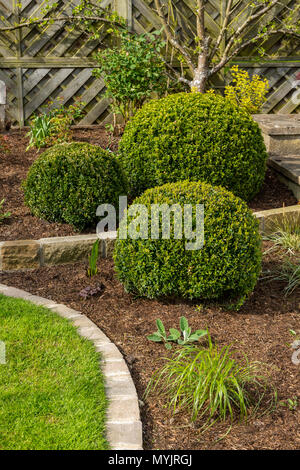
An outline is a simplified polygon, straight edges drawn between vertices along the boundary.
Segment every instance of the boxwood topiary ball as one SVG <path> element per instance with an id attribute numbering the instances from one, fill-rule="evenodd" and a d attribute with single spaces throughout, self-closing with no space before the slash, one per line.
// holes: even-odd
<path id="1" fill-rule="evenodd" d="M 246 111 L 220 96 L 196 93 L 179 93 L 157 100 L 151 101 L 142 108 L 127 125 L 119 147 L 119 156 L 128 177 L 130 194 L 137 197 L 146 189 L 169 182 L 185 180 L 203 181 L 222 186 L 247 201 L 252 199 L 260 189 L 265 176 L 267 153 L 261 132 L 258 125 Z"/>
<path id="2" fill-rule="evenodd" d="M 261 239 L 258 227 L 258 222 L 244 201 L 223 188 L 213 186 L 207 183 L 186 181 L 173 183 L 150 189 L 134 201 L 134 204 L 144 204 L 148 210 L 148 239 L 117 238 L 114 256 L 117 275 L 127 291 L 150 298 L 174 296 L 192 299 L 240 298 L 242 303 L 246 296 L 251 293 L 257 281 L 261 268 Z M 171 213 L 171 239 L 151 239 L 151 212 L 152 204 L 179 204 L 183 209 L 185 204 L 204 204 L 204 247 L 197 250 L 186 250 L 187 239 L 184 234 L 182 239 L 174 238 L 173 226 L 174 220 Z M 122 219 L 119 230 L 123 230 L 127 219 Z M 128 228 L 135 218 L 128 216 Z M 195 228 L 195 208 L 193 218 L 193 228 Z M 145 236 L 145 230 L 140 232 Z"/>
<path id="3" fill-rule="evenodd" d="M 49 221 L 63 222 L 68 223 L 80 230 L 87 226 L 96 223 L 96 208 L 103 203 L 113 204 L 117 208 L 119 195 L 126 194 L 127 188 L 125 175 L 113 154 L 99 147 L 86 143 L 75 143 L 70 143 L 55 145 L 40 155 L 30 168 L 27 178 L 23 184 L 25 196 L 25 201 L 34 215 Z"/>

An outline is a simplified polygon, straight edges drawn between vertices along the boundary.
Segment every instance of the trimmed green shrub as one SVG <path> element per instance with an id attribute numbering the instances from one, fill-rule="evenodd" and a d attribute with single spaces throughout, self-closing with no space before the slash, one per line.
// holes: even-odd
<path id="1" fill-rule="evenodd" d="M 126 194 L 126 179 L 120 166 L 113 154 L 99 147 L 86 143 L 67 143 L 54 146 L 42 153 L 33 164 L 30 169 L 26 180 L 23 184 L 25 195 L 25 201 L 34 215 L 49 221 L 64 222 L 68 223 L 80 230 L 96 222 L 96 208 L 103 203 L 113 204 L 117 208 L 119 195 Z"/>
<path id="2" fill-rule="evenodd" d="M 153 100 L 144 106 L 127 125 L 119 147 L 119 157 L 127 174 L 131 196 L 138 196 L 146 189 L 169 182 L 174 182 L 184 180 L 203 181 L 224 187 L 245 200 L 251 200 L 260 189 L 265 176 L 267 153 L 261 132 L 258 125 L 246 111 L 220 96 L 196 93 L 179 93 L 157 100 Z"/>
<path id="3" fill-rule="evenodd" d="M 261 268 L 261 239 L 258 228 L 258 221 L 242 200 L 223 188 L 200 182 L 183 181 L 149 189 L 133 203 L 144 204 L 148 209 L 148 239 L 117 238 L 114 256 L 117 275 L 127 291 L 151 298 L 174 296 L 192 299 L 233 299 L 237 306 L 242 304 L 247 295 L 251 293 L 257 281 Z M 172 205 L 177 203 L 183 208 L 184 204 L 192 204 L 194 208 L 193 213 L 193 231 L 195 227 L 195 204 L 204 204 L 204 245 L 202 249 L 194 250 L 186 250 L 187 240 L 183 232 L 182 240 L 174 237 L 174 219 L 171 213 L 171 239 L 151 239 L 151 204 L 165 204 Z M 135 218 L 128 208 L 128 228 Z M 122 219 L 119 230 L 123 230 L 127 219 Z M 146 231 L 141 230 L 140 235 L 145 237 Z M 160 223 L 160 234 L 162 228 Z"/>

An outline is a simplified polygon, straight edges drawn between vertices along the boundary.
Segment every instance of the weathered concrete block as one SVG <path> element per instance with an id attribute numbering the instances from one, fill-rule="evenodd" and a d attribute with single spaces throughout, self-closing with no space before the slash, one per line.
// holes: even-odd
<path id="1" fill-rule="evenodd" d="M 268 233 L 274 229 L 274 224 L 279 221 L 283 220 L 285 218 L 287 219 L 297 217 L 300 219 L 300 205 L 291 206 L 274 209 L 267 210 L 253 213 L 259 219 L 260 229 L 261 233 Z"/>
<path id="2" fill-rule="evenodd" d="M 40 239 L 39 242 L 41 244 L 42 254 L 42 265 L 56 265 L 80 261 L 87 260 L 91 252 L 92 247 L 94 243 L 98 238 L 96 234 L 89 235 L 83 235 L 63 237 L 47 238 Z M 98 251 L 101 253 L 101 246 Z"/>
<path id="3" fill-rule="evenodd" d="M 135 422 L 123 423 L 121 427 L 119 422 L 113 423 L 107 423 L 106 434 L 109 441 L 112 447 L 117 447 L 124 444 L 128 450 L 128 446 L 135 446 L 142 447 L 142 426 L 140 420 Z"/>
<path id="4" fill-rule="evenodd" d="M 37 269 L 40 265 L 40 246 L 39 242 L 30 240 L 21 240 L 19 241 L 9 241 L 0 243 L 0 270 L 6 271 L 28 269 Z"/>
<path id="5" fill-rule="evenodd" d="M 107 413 L 107 421 L 127 421 L 131 420 L 138 421 L 140 418 L 140 413 L 138 404 L 138 400 L 134 397 L 119 397 L 115 399 L 110 399 L 109 405 Z"/>
<path id="6" fill-rule="evenodd" d="M 72 320 L 78 319 L 85 318 L 81 313 L 66 306 L 62 304 L 57 304 L 51 307 L 47 307 L 49 308 L 60 315 L 62 317 Z"/>
<path id="7" fill-rule="evenodd" d="M 273 114 L 258 114 L 253 116 L 254 120 L 258 123 L 261 129 L 268 153 L 284 156 L 291 154 L 295 154 L 299 153 L 300 145 L 300 119 L 299 115 Z"/>

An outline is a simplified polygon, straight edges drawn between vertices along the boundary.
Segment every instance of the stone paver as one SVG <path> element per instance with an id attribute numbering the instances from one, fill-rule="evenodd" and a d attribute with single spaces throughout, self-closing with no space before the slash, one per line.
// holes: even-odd
<path id="1" fill-rule="evenodd" d="M 140 420 L 140 416 L 137 392 L 127 366 L 123 357 L 119 350 L 99 328 L 89 319 L 85 315 L 62 304 L 58 304 L 50 300 L 37 296 L 16 288 L 0 284 L 0 293 L 11 297 L 22 298 L 38 305 L 44 305 L 61 316 L 68 319 L 77 329 L 79 334 L 93 342 L 96 350 L 101 353 L 101 359 L 99 363 L 104 376 L 106 393 L 109 403 L 107 413 L 106 432 L 106 436 L 112 450 L 142 450 L 142 424 Z"/>

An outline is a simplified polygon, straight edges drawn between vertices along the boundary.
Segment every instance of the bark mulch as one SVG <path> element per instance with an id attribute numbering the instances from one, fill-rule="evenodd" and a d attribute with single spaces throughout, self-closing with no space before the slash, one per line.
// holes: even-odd
<path id="1" fill-rule="evenodd" d="M 90 280 L 86 275 L 86 267 L 84 263 L 79 264 L 41 268 L 30 272 L 0 273 L 0 282 L 27 290 L 32 293 L 63 303 L 84 313 L 96 323 L 116 344 L 124 355 L 129 366 L 139 395 L 144 434 L 144 445 L 145 449 L 284 449 L 300 449 L 300 366 L 294 365 L 291 360 L 292 350 L 290 345 L 293 340 L 289 330 L 293 329 L 299 332 L 299 315 L 300 311 L 299 290 L 288 297 L 284 297 L 282 283 L 275 281 L 260 280 L 253 294 L 239 312 L 231 312 L 214 303 L 197 304 L 180 300 L 162 301 L 137 298 L 124 292 L 123 288 L 116 278 L 112 260 L 102 260 L 99 264 L 99 274 Z M 208 327 L 213 339 L 221 346 L 231 343 L 237 352 L 245 352 L 250 360 L 266 362 L 271 368 L 271 381 L 277 388 L 279 401 L 297 397 L 298 405 L 297 411 L 291 411 L 286 407 L 279 405 L 273 413 L 262 416 L 251 416 L 247 424 L 234 420 L 231 431 L 224 437 L 231 423 L 216 423 L 210 430 L 203 434 L 199 433 L 199 425 L 191 426 L 186 413 L 180 413 L 174 416 L 164 407 L 163 398 L 152 394 L 146 401 L 143 396 L 146 386 L 154 371 L 162 365 L 162 358 L 170 354 L 162 345 L 148 341 L 146 335 L 153 333 L 155 329 L 155 319 L 162 318 L 167 328 L 178 326 L 179 319 L 182 315 L 186 316 L 193 330 Z M 88 285 L 104 284 L 104 288 L 98 297 L 83 299 L 78 295 L 80 291 Z M 273 269 L 279 261 L 272 253 L 265 259 L 264 270 Z"/>
<path id="2" fill-rule="evenodd" d="M 23 193 L 20 185 L 25 178 L 30 167 L 39 154 L 36 150 L 25 151 L 28 144 L 25 131 L 12 130 L 4 136 L 8 151 L 4 152 L 0 150 L 0 201 L 5 198 L 3 209 L 12 213 L 11 217 L 0 224 L 0 241 L 26 239 L 37 239 L 47 237 L 74 235 L 77 234 L 70 225 L 65 224 L 51 223 L 32 216 L 29 209 L 24 204 Z M 268 168 L 265 181 L 261 191 L 249 205 L 254 211 L 269 209 L 296 204 L 297 201 L 289 189 L 280 182 L 273 170 Z M 74 130 L 73 140 L 89 142 L 116 151 L 118 144 L 118 137 L 111 138 L 105 129 L 101 128 L 82 130 Z M 92 226 L 86 233 L 95 231 Z"/>

